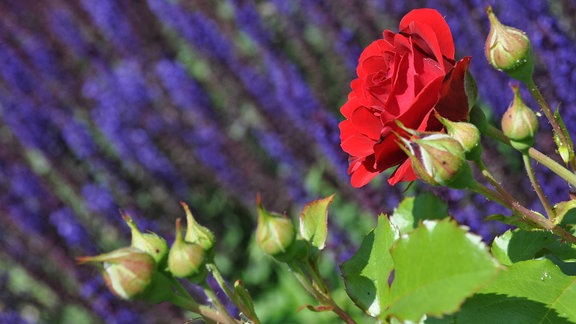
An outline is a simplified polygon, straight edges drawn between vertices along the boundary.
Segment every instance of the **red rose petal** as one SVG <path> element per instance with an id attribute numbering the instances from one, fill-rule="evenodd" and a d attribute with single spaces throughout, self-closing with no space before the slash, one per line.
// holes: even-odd
<path id="1" fill-rule="evenodd" d="M 440 50 L 443 55 L 453 60 L 454 59 L 455 51 L 452 35 L 449 27 L 445 20 L 439 12 L 433 9 L 426 8 L 416 9 L 411 11 L 404 16 L 400 22 L 399 29 L 401 32 L 405 32 L 406 30 L 410 30 L 410 24 L 416 21 L 421 29 L 422 25 L 426 25 L 433 30 L 432 31 L 436 38 Z M 430 34 L 427 38 L 428 39 L 432 38 Z"/>
<path id="2" fill-rule="evenodd" d="M 389 185 L 394 185 L 398 183 L 398 182 L 407 181 L 413 181 L 417 179 L 417 177 L 411 165 L 411 160 L 408 159 L 399 166 L 394 172 L 388 180 Z"/>
<path id="3" fill-rule="evenodd" d="M 370 155 L 374 153 L 374 147 L 375 141 L 361 134 L 355 134 L 346 138 L 341 142 L 341 146 L 344 151 L 352 156 L 359 157 L 364 157 Z"/>
<path id="4" fill-rule="evenodd" d="M 407 128 L 414 128 L 418 126 L 423 118 L 433 109 L 437 102 L 438 98 L 438 93 L 442 84 L 443 77 L 438 77 L 423 88 L 421 92 L 414 99 L 411 104 L 398 118 Z"/>
<path id="5" fill-rule="evenodd" d="M 407 157 L 405 153 L 401 149 L 398 145 L 399 140 L 395 134 L 391 133 L 389 135 L 384 137 L 378 144 L 374 145 L 374 152 L 376 168 L 383 171 L 396 165 L 404 161 Z M 397 125 L 392 126 L 396 129 L 398 129 Z"/>
<path id="6" fill-rule="evenodd" d="M 468 98 L 464 86 L 464 81 L 467 69 L 470 63 L 471 57 L 466 57 L 457 62 L 453 69 L 447 74 L 443 82 L 438 103 L 435 108 L 441 116 L 453 121 L 466 121 L 468 118 L 469 109 L 468 104 Z"/>
<path id="7" fill-rule="evenodd" d="M 364 107 L 360 107 L 353 112 L 350 120 L 359 132 L 374 140 L 374 141 L 379 140 L 383 125 L 379 117 L 375 116 L 373 112 L 368 109 Z"/>
<path id="8" fill-rule="evenodd" d="M 348 101 L 340 108 L 340 112 L 348 119 L 351 117 L 355 110 L 362 106 L 359 103 L 356 98 L 355 92 L 351 92 L 348 97 Z"/>
<path id="9" fill-rule="evenodd" d="M 365 164 L 364 163 L 360 163 L 355 170 L 351 175 L 351 183 L 353 187 L 358 188 L 359 188 L 363 186 L 370 182 L 373 178 L 377 176 L 380 172 L 367 169 Z"/>

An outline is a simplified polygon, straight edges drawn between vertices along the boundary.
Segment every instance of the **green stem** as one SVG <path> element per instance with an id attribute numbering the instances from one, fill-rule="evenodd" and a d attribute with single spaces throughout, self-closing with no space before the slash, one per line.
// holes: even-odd
<path id="1" fill-rule="evenodd" d="M 303 261 L 294 261 L 287 263 L 293 272 L 298 280 L 308 293 L 323 305 L 330 306 L 332 311 L 340 317 L 346 324 L 356 324 L 356 322 L 342 309 L 335 302 L 330 295 L 326 285 L 316 270 L 316 268 L 311 263 L 310 260 Z"/>
<path id="2" fill-rule="evenodd" d="M 543 153 L 532 147 L 527 150 L 529 155 L 533 159 L 546 167 L 576 188 L 576 175 Z M 490 125 L 485 129 L 485 134 L 509 146 L 511 146 L 508 138 L 498 129 Z"/>
<path id="3" fill-rule="evenodd" d="M 515 212 L 521 216 L 521 220 L 528 223 L 537 228 L 551 231 L 557 235 L 563 240 L 576 244 L 576 237 L 561 227 L 555 225 L 553 222 L 537 213 L 525 207 L 502 187 L 495 179 L 486 167 L 483 162 L 479 161 L 478 165 L 486 179 L 494 186 L 497 192 L 493 191 L 480 183 L 476 182 L 471 189 L 504 206 Z"/>
<path id="4" fill-rule="evenodd" d="M 534 148 L 530 148 L 528 151 L 529 156 L 555 173 L 563 179 L 572 185 L 572 187 L 576 188 L 576 175 L 546 155 L 542 153 Z"/>
<path id="5" fill-rule="evenodd" d="M 248 307 L 237 295 L 234 291 L 230 290 L 227 284 L 216 265 L 212 263 L 207 264 L 208 269 L 212 274 L 214 278 L 222 289 L 226 294 L 232 301 L 254 324 L 258 324 L 261 322 L 253 310 Z"/>
<path id="6" fill-rule="evenodd" d="M 560 125 L 554 115 L 554 113 L 543 96 L 531 77 L 525 84 L 529 91 L 536 101 L 540 107 L 542 111 L 549 121 L 552 127 L 554 132 L 558 137 L 560 144 L 569 147 L 570 143 Z M 576 169 L 576 162 L 573 157 L 570 163 L 573 170 Z"/>
<path id="7" fill-rule="evenodd" d="M 221 322 L 219 323 L 238 323 L 228 312 L 225 307 L 221 304 L 218 298 L 212 289 L 208 286 L 209 287 L 204 287 L 204 292 L 216 309 L 216 311 L 226 320 Z"/>
<path id="8" fill-rule="evenodd" d="M 494 177 L 488 169 L 482 160 L 477 160 L 476 164 L 481 171 L 482 175 L 489 181 L 492 186 L 496 189 L 497 193 L 495 193 L 491 190 L 488 189 L 490 196 L 487 196 L 484 192 L 480 192 L 490 199 L 500 204 L 509 208 L 512 207 L 507 202 L 511 196 Z"/>
<path id="9" fill-rule="evenodd" d="M 555 213 L 550 204 L 537 179 L 536 178 L 534 170 L 532 166 L 530 158 L 527 152 L 522 152 L 523 161 L 525 166 L 526 171 L 534 189 L 536 192 L 548 216 L 548 218 L 553 220 L 555 217 Z"/>
<path id="10" fill-rule="evenodd" d="M 173 285 L 176 289 L 182 296 L 187 298 L 189 299 L 193 299 L 191 295 L 189 293 L 181 284 L 175 277 L 171 276 L 166 276 L 169 277 L 171 280 Z"/>
<path id="11" fill-rule="evenodd" d="M 174 294 L 169 301 L 171 303 L 183 309 L 185 309 L 200 315 L 205 319 L 210 321 L 210 323 L 237 323 L 234 321 L 230 322 L 227 317 L 223 316 L 221 313 L 217 312 L 209 307 L 203 305 L 199 305 L 191 299 L 178 295 Z"/>

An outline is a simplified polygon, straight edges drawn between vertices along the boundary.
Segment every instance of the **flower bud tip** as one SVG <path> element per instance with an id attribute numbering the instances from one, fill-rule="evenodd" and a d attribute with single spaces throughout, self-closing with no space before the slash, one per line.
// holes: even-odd
<path id="1" fill-rule="evenodd" d="M 532 78 L 533 66 L 533 57 L 530 40 L 524 31 L 502 24 L 498 19 L 494 13 L 491 6 L 488 6 L 486 10 L 490 23 L 490 31 L 485 44 L 485 53 L 488 60 L 491 65 L 498 70 L 502 71 L 514 78 L 526 83 Z"/>

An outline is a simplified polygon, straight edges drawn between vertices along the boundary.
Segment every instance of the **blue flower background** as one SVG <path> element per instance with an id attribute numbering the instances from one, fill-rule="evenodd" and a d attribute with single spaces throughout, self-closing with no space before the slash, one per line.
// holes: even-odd
<path id="1" fill-rule="evenodd" d="M 170 306 L 121 301 L 109 293 L 95 268 L 75 264 L 75 257 L 100 253 L 130 244 L 129 230 L 120 217 L 119 208 L 131 214 L 141 229 L 151 230 L 173 241 L 175 219 L 185 215 L 178 202 L 187 202 L 198 220 L 217 234 L 217 262 L 229 280 L 244 278 L 267 322 L 286 323 L 308 311 L 295 312 L 299 306 L 310 302 L 275 271 L 279 266 L 258 254 L 251 240 L 255 222 L 255 196 L 260 192 L 266 208 L 296 216 L 300 207 L 313 199 L 337 193 L 330 215 L 329 256 L 339 262 L 350 256 L 379 213 L 391 213 L 400 201 L 407 186 L 389 187 L 383 175 L 361 190 L 350 187 L 347 172 L 347 157 L 339 148 L 339 108 L 345 101 L 361 50 L 386 29 L 396 30 L 400 18 L 411 9 L 428 6 L 440 11 L 451 27 L 458 57 L 472 55 L 471 70 L 479 86 L 480 104 L 496 124 L 511 100 L 510 79 L 489 67 L 482 52 L 488 31 L 485 0 L 389 1 L 332 0 L 210 1 L 157 0 L 137 1 L 100 0 L 4 0 L 0 1 L 0 294 L 0 323 L 73 322 L 138 323 L 180 322 L 195 317 Z M 503 23 L 525 30 L 531 38 L 537 59 L 535 80 L 553 107 L 559 106 L 570 132 L 576 137 L 576 4 L 571 0 L 541 1 L 493 1 L 494 10 Z M 497 223 L 481 221 L 489 214 L 510 213 L 480 196 L 417 184 L 409 189 L 411 193 L 433 190 L 449 202 L 451 215 L 487 240 L 505 228 Z M 518 155 L 486 139 L 485 159 L 503 183 L 531 208 L 540 209 L 521 168 Z M 567 185 L 540 167 L 537 175 L 553 203 L 568 199 Z M 536 147 L 555 157 L 548 124 L 542 120 Z"/>

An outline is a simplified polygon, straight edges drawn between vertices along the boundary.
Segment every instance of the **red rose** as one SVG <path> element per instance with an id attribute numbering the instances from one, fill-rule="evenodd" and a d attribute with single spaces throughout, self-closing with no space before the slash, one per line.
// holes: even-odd
<path id="1" fill-rule="evenodd" d="M 434 9 L 418 9 L 410 12 L 401 20 L 398 34 L 387 30 L 383 31 L 383 39 L 376 40 L 367 47 L 360 56 L 357 71 L 358 78 L 351 82 L 352 90 L 341 110 L 346 119 L 340 123 L 341 139 L 341 148 L 350 155 L 349 172 L 351 176 L 351 182 L 354 187 L 360 187 L 366 184 L 378 174 L 392 167 L 399 165 L 387 182 L 393 185 L 401 181 L 412 181 L 416 179 L 410 160 L 398 145 L 399 140 L 394 133 L 405 133 L 400 130 L 394 120 L 398 120 L 407 127 L 421 131 L 442 131 L 442 126 L 434 116 L 434 110 L 451 121 L 463 121 L 468 119 L 468 101 L 464 88 L 464 80 L 470 57 L 455 62 L 453 40 L 449 27 L 441 15 Z"/>

